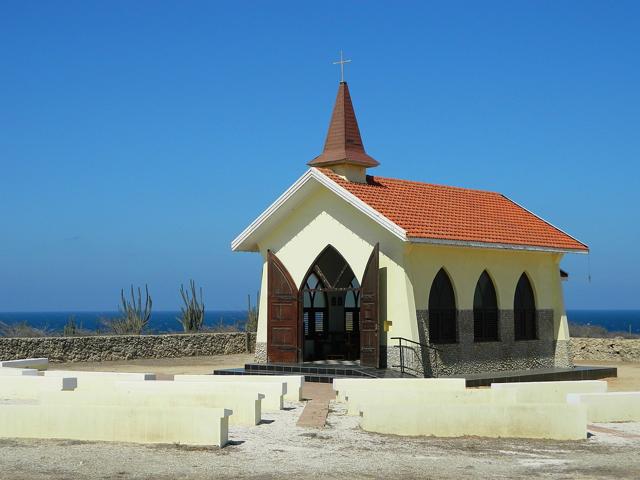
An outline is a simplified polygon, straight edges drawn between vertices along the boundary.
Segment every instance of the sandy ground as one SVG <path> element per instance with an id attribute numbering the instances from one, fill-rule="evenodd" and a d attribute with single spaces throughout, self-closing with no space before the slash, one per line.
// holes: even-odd
<path id="1" fill-rule="evenodd" d="M 622 362 L 600 361 L 575 361 L 577 365 L 610 366 L 617 367 L 618 371 L 618 378 L 607 378 L 609 391 L 640 391 L 640 362 Z"/>
<path id="2" fill-rule="evenodd" d="M 448 439 L 394 437 L 367 433 L 359 429 L 357 417 L 346 416 L 343 405 L 332 402 L 327 425 L 323 430 L 295 426 L 305 403 L 287 403 L 285 411 L 264 414 L 264 423 L 254 427 L 230 427 L 231 444 L 225 448 L 193 448 L 170 445 L 153 446 L 47 440 L 0 440 L 0 479 L 136 479 L 200 479 L 223 478 L 263 479 L 281 478 L 285 476 L 346 479 L 357 478 L 466 478 L 553 479 L 640 478 L 640 423 L 598 424 L 590 427 L 591 437 L 583 441 L 569 442 L 533 440 L 464 438 Z M 143 370 L 166 374 L 199 371 L 200 366 L 183 359 L 146 363 Z M 621 370 L 621 378 L 614 381 L 618 388 L 629 390 L 638 380 L 640 364 L 625 364 Z M 210 359 L 201 367 L 208 371 L 218 360 Z"/>
<path id="3" fill-rule="evenodd" d="M 244 367 L 245 363 L 253 362 L 255 357 L 251 354 L 237 354 L 235 355 L 205 356 L 184 357 L 180 358 L 146 359 L 96 362 L 58 363 L 51 363 L 48 369 L 55 370 L 107 371 L 156 373 L 160 378 L 180 374 L 211 374 L 215 369 Z"/>

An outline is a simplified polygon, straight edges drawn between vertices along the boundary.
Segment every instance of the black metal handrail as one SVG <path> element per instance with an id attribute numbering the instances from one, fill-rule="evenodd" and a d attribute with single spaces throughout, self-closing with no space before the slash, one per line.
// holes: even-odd
<path id="1" fill-rule="evenodd" d="M 408 370 L 416 374 L 424 374 L 426 367 L 424 359 L 422 357 L 422 349 L 420 355 L 422 366 L 422 372 L 412 367 L 405 364 L 404 348 L 411 348 L 405 344 L 403 347 L 403 342 L 411 344 L 438 352 L 441 350 L 431 345 L 418 342 L 402 337 L 391 337 L 391 340 L 397 340 L 399 345 L 394 345 L 400 349 L 400 365 L 392 365 L 393 368 L 399 367 L 402 374 L 403 374 Z M 432 371 L 435 377 L 437 372 L 437 355 L 434 355 L 434 361 L 432 367 Z"/>

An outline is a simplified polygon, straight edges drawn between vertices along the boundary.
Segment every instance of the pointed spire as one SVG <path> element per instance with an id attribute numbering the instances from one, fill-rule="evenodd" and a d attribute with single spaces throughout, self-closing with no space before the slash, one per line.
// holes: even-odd
<path id="1" fill-rule="evenodd" d="M 360 134 L 348 87 L 346 82 L 340 82 L 337 96 L 330 124 L 325 143 L 323 153 L 308 163 L 308 166 L 321 167 L 348 164 L 364 167 L 376 167 L 380 163 L 366 154 Z"/>

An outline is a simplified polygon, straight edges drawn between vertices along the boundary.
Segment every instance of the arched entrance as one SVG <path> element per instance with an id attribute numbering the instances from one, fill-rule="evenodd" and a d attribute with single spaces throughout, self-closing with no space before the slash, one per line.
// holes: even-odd
<path id="1" fill-rule="evenodd" d="M 362 279 L 359 283 L 349 265 L 334 247 L 328 245 L 315 260 L 307 272 L 299 289 L 284 265 L 272 251 L 267 250 L 267 362 L 290 363 L 313 360 L 360 360 L 361 366 L 380 367 L 379 316 L 379 245 L 376 244 L 368 259 Z"/>
<path id="2" fill-rule="evenodd" d="M 303 337 L 302 347 L 303 361 L 328 360 L 360 360 L 360 308 L 361 290 L 360 285 L 349 264 L 333 246 L 329 245 L 323 250 L 310 267 L 299 290 L 302 307 L 302 324 L 300 329 Z"/>

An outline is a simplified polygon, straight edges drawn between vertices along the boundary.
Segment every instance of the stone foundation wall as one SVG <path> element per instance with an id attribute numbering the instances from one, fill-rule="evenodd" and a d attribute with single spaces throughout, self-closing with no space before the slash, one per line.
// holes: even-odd
<path id="1" fill-rule="evenodd" d="M 266 363 L 267 361 L 267 343 L 265 342 L 257 342 L 255 346 L 255 352 L 254 359 L 256 363 Z"/>
<path id="2" fill-rule="evenodd" d="M 604 338 L 571 338 L 570 343 L 570 348 L 573 359 L 578 360 L 624 361 L 631 362 L 640 362 L 640 339 Z"/>
<path id="3" fill-rule="evenodd" d="M 460 310 L 457 319 L 457 332 L 458 342 L 450 344 L 433 344 L 439 351 L 413 346 L 402 348 L 405 358 L 415 370 L 421 370 L 424 364 L 426 371 L 421 372 L 429 376 L 438 376 L 506 370 L 519 370 L 560 366 L 572 366 L 566 342 L 555 342 L 553 332 L 553 310 L 537 310 L 537 340 L 516 341 L 514 337 L 514 319 L 512 310 L 500 310 L 499 315 L 499 341 L 487 342 L 475 342 L 473 332 L 473 310 Z M 417 310 L 419 336 L 421 343 L 429 344 L 428 310 Z M 388 355 L 397 356 L 388 351 Z"/>
<path id="4" fill-rule="evenodd" d="M 204 356 L 249 353 L 255 351 L 256 333 L 235 332 L 237 333 L 207 333 L 185 334 L 147 335 L 64 337 L 18 338 L 0 338 L 0 361 L 21 358 L 46 357 L 52 362 L 71 362 L 125 360 L 141 358 L 169 358 L 193 356 Z"/>

